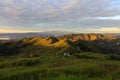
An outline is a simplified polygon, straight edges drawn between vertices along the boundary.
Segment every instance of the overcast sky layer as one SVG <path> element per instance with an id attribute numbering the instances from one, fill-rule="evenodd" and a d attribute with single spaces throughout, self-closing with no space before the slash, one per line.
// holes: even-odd
<path id="1" fill-rule="evenodd" d="M 0 31 L 1 33 L 6 32 L 28 32 L 55 31 L 63 31 L 78 32 L 82 33 L 83 32 L 87 33 L 92 32 L 102 32 L 107 33 L 114 32 L 119 33 L 120 31 L 120 0 L 0 0 Z"/>

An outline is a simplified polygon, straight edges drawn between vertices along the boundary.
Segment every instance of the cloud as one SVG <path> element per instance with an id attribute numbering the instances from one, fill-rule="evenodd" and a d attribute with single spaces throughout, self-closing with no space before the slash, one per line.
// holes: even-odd
<path id="1" fill-rule="evenodd" d="M 120 32 L 120 28 L 116 27 L 112 27 L 114 28 L 101 28 L 101 31 L 106 32 Z"/>
<path id="2" fill-rule="evenodd" d="M 102 28 L 94 29 L 96 28 L 92 29 L 86 29 L 89 31 L 102 32 L 106 33 L 106 32 L 110 33 L 108 32 L 115 33 L 119 33 L 120 32 L 120 28 L 118 27 L 109 27 L 111 28 L 104 27 L 106 28 Z"/>
<path id="3" fill-rule="evenodd" d="M 17 32 L 21 33 L 32 32 L 42 32 L 39 30 L 18 30 L 14 29 L 16 30 L 11 29 L 13 30 L 4 29 L 0 29 L 0 33 L 19 33 Z"/>
<path id="4" fill-rule="evenodd" d="M 1 0 L 0 3 L 0 26 L 9 26 L 9 28 L 14 29 L 19 29 L 23 28 L 27 29 L 31 28 L 32 29 L 42 29 L 46 30 L 50 29 L 59 28 L 58 30 L 61 28 L 65 28 L 66 26 L 67 30 L 69 28 L 73 29 L 74 28 L 83 28 L 81 27 L 90 28 L 91 26 L 95 28 L 98 26 L 102 28 L 105 27 L 120 27 L 120 23 L 119 25 L 120 19 L 119 15 L 120 13 L 120 7 L 118 4 L 120 1 L 116 0 Z M 0 27 L 0 28 L 4 28 L 2 27 Z M 58 27 L 55 27 L 56 26 Z"/>
<path id="5" fill-rule="evenodd" d="M 120 20 L 120 15 L 116 15 L 118 16 L 106 17 L 96 17 L 96 19 L 107 20 Z"/>

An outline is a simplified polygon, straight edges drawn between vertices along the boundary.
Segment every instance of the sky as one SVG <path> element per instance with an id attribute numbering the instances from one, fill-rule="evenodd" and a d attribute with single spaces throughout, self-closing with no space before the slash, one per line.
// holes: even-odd
<path id="1" fill-rule="evenodd" d="M 0 0 L 0 33 L 4 33 L 21 32 L 33 32 L 52 31 L 67 31 L 71 32 L 90 33 L 120 33 L 120 0 Z"/>

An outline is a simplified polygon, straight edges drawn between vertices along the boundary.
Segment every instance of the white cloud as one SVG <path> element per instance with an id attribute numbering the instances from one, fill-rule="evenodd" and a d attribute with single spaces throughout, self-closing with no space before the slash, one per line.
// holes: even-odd
<path id="1" fill-rule="evenodd" d="M 96 28 L 87 29 L 88 31 L 101 32 L 108 33 L 106 32 L 110 33 L 108 32 L 113 33 L 120 33 L 120 28 L 118 27 L 112 27 L 108 28 L 104 27 L 106 28 L 100 28 L 96 29 Z"/>
<path id="2" fill-rule="evenodd" d="M 105 17 L 98 17 L 95 19 L 107 20 L 120 20 L 120 15 L 117 15 L 117 16 Z"/>

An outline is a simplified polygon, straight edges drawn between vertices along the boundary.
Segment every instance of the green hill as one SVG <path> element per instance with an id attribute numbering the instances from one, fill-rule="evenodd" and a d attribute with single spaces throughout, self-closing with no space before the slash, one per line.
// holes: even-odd
<path id="1" fill-rule="evenodd" d="M 24 38 L 19 41 L 15 41 L 1 42 L 0 45 L 0 80 L 119 80 L 120 78 L 120 56 L 118 53 L 117 55 L 114 53 L 119 52 L 119 45 L 116 45 L 116 41 L 118 44 L 119 40 L 99 40 L 89 41 L 77 39 L 72 40 L 73 38 L 69 37 L 69 39 L 65 39 L 56 37 L 52 37 L 48 36 L 50 37 L 38 37 Z M 71 56 L 64 56 L 65 53 L 69 54 Z M 111 51 L 112 54 L 110 54 Z M 109 50 L 109 54 L 108 53 Z"/>

